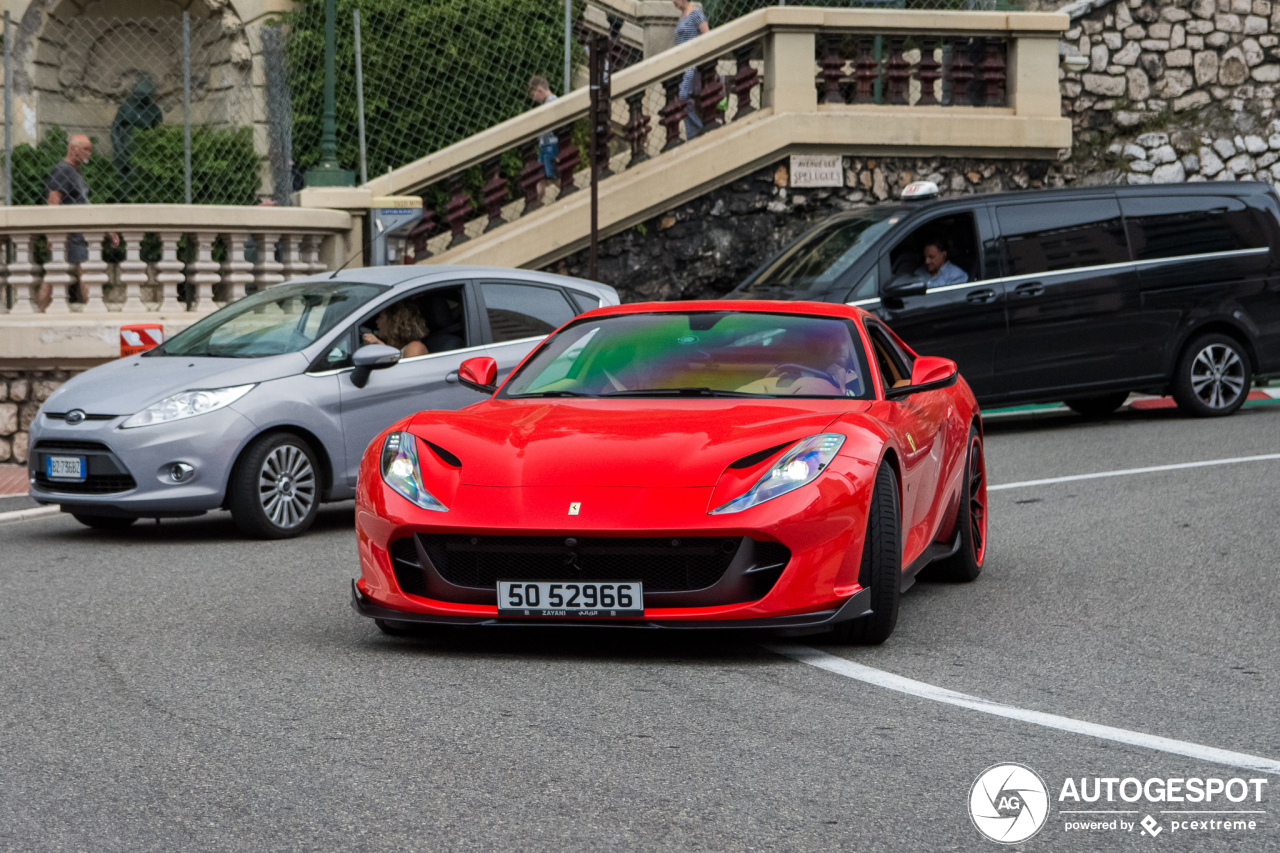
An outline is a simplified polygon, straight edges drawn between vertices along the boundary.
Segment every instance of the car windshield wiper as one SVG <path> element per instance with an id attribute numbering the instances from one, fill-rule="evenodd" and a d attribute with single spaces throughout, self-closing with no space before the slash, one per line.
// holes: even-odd
<path id="1" fill-rule="evenodd" d="M 596 397 L 597 395 L 574 391 L 564 390 L 552 390 L 550 391 L 511 394 L 510 397 L 515 398 L 556 397 Z"/>
<path id="2" fill-rule="evenodd" d="M 610 392 L 599 396 L 605 397 L 626 396 L 679 397 L 693 396 L 714 397 L 755 397 L 766 396 L 747 392 L 719 390 L 703 386 L 701 387 L 691 387 L 656 389 L 641 389 Z"/>

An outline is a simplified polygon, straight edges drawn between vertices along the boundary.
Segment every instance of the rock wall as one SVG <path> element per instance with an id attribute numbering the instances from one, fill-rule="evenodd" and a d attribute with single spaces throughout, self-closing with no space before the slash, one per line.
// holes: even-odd
<path id="1" fill-rule="evenodd" d="M 23 463 L 27 462 L 28 429 L 38 412 L 41 404 L 62 384 L 78 371 L 53 370 L 25 371 L 0 371 L 0 463 Z"/>
<path id="2" fill-rule="evenodd" d="M 1081 0 L 1062 9 L 1077 19 L 1065 36 L 1062 52 L 1088 58 L 1088 66 L 1081 71 L 1061 70 L 1064 115 L 1070 116 L 1078 132 L 1087 132 L 1079 141 L 1089 142 L 1088 131 L 1136 128 L 1153 122 L 1177 120 L 1171 117 L 1213 106 L 1221 113 L 1251 113 L 1264 121 L 1274 113 L 1280 69 L 1280 2 L 1255 0 Z"/>

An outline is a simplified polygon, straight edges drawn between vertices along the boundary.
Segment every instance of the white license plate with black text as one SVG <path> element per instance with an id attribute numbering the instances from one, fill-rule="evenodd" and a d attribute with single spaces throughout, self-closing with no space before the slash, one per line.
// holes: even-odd
<path id="1" fill-rule="evenodd" d="M 601 581 L 562 581 L 558 582 L 498 581 L 497 586 L 499 615 L 509 616 L 574 617 L 643 617 L 643 591 L 641 582 Z"/>
<path id="2" fill-rule="evenodd" d="M 86 476 L 86 458 L 81 456 L 46 456 L 46 476 L 51 480 L 74 481 L 83 481 Z"/>

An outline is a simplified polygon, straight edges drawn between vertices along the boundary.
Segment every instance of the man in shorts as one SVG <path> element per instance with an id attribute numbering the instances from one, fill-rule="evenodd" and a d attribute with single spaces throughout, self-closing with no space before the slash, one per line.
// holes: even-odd
<path id="1" fill-rule="evenodd" d="M 89 204 L 89 189 L 79 169 L 89 161 L 92 151 L 92 144 L 89 138 L 81 133 L 69 137 L 66 157 L 53 167 L 47 181 L 47 204 L 52 205 Z M 75 266 L 79 276 L 79 265 L 88 259 L 88 245 L 82 233 L 72 233 L 67 236 L 67 262 Z M 52 284 L 46 280 L 41 284 L 37 298 L 38 307 L 44 312 L 51 300 Z M 76 301 L 85 302 L 84 290 L 77 281 L 73 291 L 77 296 Z M 119 235 L 113 232 L 109 237 L 113 247 L 119 246 Z"/>

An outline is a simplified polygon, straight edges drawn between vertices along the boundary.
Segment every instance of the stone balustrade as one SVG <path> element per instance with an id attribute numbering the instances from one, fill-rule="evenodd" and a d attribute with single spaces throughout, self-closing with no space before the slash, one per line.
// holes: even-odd
<path id="1" fill-rule="evenodd" d="M 77 314 L 90 315 L 205 314 L 260 288 L 324 271 L 343 263 L 352 244 L 353 217 L 344 211 L 289 208 L 162 205 L 95 205 L 58 207 L 13 207 L 0 209 L 0 313 L 14 321 L 40 314 L 47 318 Z M 75 265 L 69 258 L 71 235 L 82 235 L 88 246 L 86 259 Z"/>

